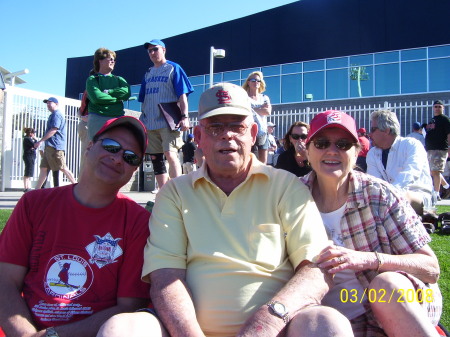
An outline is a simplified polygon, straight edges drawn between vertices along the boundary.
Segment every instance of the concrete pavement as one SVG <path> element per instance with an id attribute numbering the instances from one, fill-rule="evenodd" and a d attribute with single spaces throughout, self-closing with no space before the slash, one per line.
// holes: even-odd
<path id="1" fill-rule="evenodd" d="M 18 190 L 10 191 L 0 192 L 0 209 L 13 209 L 20 198 L 24 193 Z M 122 193 L 135 201 L 139 204 L 144 207 L 148 201 L 154 201 L 156 195 L 152 193 L 148 192 L 122 192 Z"/>

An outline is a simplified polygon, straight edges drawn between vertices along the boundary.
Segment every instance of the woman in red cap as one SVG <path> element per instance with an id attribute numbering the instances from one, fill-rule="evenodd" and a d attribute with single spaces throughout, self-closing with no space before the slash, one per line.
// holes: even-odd
<path id="1" fill-rule="evenodd" d="M 318 265 L 334 275 L 334 285 L 321 303 L 336 308 L 350 320 L 355 336 L 437 336 L 435 327 L 439 321 L 442 310 L 442 299 L 437 283 L 440 272 L 438 260 L 428 244 L 431 240 L 420 220 L 410 205 L 390 184 L 354 169 L 360 148 L 354 119 L 343 112 L 331 110 L 319 114 L 311 121 L 306 146 L 308 159 L 313 171 L 301 179 L 309 186 L 322 218 L 332 244 L 321 252 L 317 261 Z"/>

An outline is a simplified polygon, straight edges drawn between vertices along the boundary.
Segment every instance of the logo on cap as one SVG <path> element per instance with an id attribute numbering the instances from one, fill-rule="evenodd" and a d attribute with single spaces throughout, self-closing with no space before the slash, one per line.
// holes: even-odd
<path id="1" fill-rule="evenodd" d="M 341 114 L 338 112 L 337 111 L 330 113 L 327 117 L 327 123 L 342 123 L 341 118 Z"/>
<path id="2" fill-rule="evenodd" d="M 216 97 L 218 97 L 218 103 L 221 104 L 229 103 L 231 102 L 231 98 L 228 91 L 223 90 L 219 90 L 216 94 Z"/>

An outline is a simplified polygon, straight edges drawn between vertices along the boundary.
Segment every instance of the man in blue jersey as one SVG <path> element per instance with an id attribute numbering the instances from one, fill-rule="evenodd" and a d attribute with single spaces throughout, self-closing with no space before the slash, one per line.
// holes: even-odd
<path id="1" fill-rule="evenodd" d="M 184 70 L 176 63 L 166 60 L 165 54 L 166 52 L 165 44 L 160 40 L 154 39 L 144 44 L 144 48 L 148 51 L 149 57 L 153 64 L 145 74 L 142 82 L 138 100 L 142 103 L 142 114 L 140 118 L 148 130 L 148 144 L 147 153 L 150 153 L 154 169 L 157 182 L 160 188 L 168 181 L 169 177 L 174 178 L 182 174 L 180 162 L 178 156 L 178 151 L 183 144 L 181 133 L 189 128 L 188 107 L 188 103 L 187 96 L 194 91 L 192 86 Z M 157 104 L 177 101 L 182 113 L 182 118 L 179 124 L 179 131 L 173 131 L 168 128 L 166 121 L 159 109 Z M 169 163 L 169 173 L 167 173 L 164 157 L 165 156 Z"/>

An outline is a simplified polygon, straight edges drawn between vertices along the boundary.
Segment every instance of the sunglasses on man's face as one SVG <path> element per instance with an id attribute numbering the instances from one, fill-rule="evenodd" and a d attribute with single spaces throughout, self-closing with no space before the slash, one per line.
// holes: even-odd
<path id="1" fill-rule="evenodd" d="M 154 47 L 152 48 L 148 48 L 148 53 L 155 52 L 157 52 L 159 48 L 158 47 Z"/>
<path id="2" fill-rule="evenodd" d="M 248 82 L 259 82 L 257 83 L 261 82 L 261 80 L 253 78 L 248 80 L 250 81 Z"/>
<path id="3" fill-rule="evenodd" d="M 104 139 L 97 139 L 102 142 L 101 143 L 102 148 L 107 151 L 114 154 L 119 152 L 122 148 L 121 144 L 116 141 L 112 139 L 106 138 L 102 138 Z M 128 164 L 132 166 L 139 166 L 141 162 L 141 158 L 131 150 L 124 150 L 123 153 L 123 160 Z"/>
<path id="4" fill-rule="evenodd" d="M 291 134 L 290 137 L 291 137 L 295 140 L 300 140 L 298 139 L 305 140 L 306 140 L 308 136 L 307 134 Z"/>
<path id="5" fill-rule="evenodd" d="M 334 142 L 334 144 L 338 149 L 343 151 L 347 151 L 357 143 L 355 143 L 346 139 L 341 139 Z M 332 143 L 330 140 L 326 139 L 316 139 L 318 140 L 313 140 L 312 142 L 316 148 L 321 150 L 329 148 Z"/>

